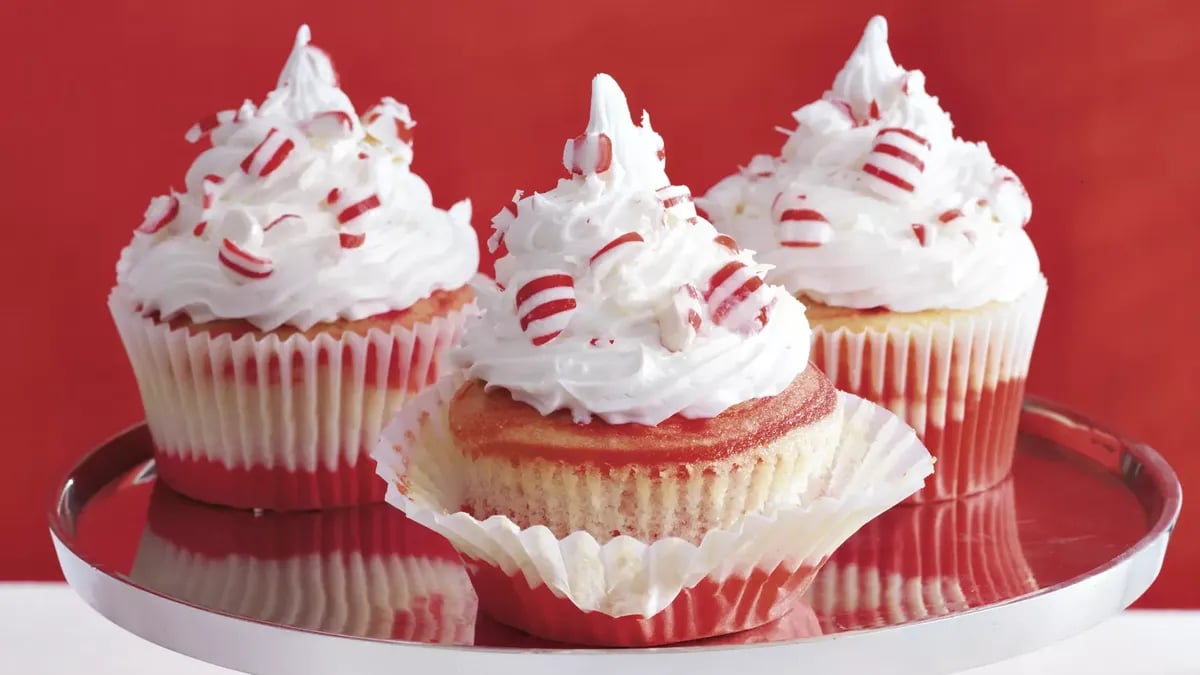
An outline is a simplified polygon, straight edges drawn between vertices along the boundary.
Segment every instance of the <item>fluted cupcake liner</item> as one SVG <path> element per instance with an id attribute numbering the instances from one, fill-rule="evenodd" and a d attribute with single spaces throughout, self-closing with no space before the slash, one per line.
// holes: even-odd
<path id="1" fill-rule="evenodd" d="M 612 646 L 641 646 L 692 640 L 754 628 L 781 617 L 791 606 L 788 602 L 805 589 L 828 555 L 866 522 L 916 491 L 932 470 L 929 456 L 912 431 L 889 412 L 854 396 L 838 394 L 845 421 L 835 461 L 827 481 L 796 497 L 795 502 L 748 515 L 733 528 L 709 531 L 697 545 L 675 537 L 646 542 L 620 535 L 603 543 L 584 530 L 557 539 L 545 526 L 521 528 L 503 514 L 480 521 L 461 511 L 469 462 L 456 448 L 449 431 L 448 407 L 463 378 L 454 374 L 414 399 L 386 428 L 376 454 L 380 473 L 389 483 L 388 501 L 415 521 L 446 537 L 463 555 L 480 599 L 480 609 L 496 620 L 540 637 L 566 643 Z"/>
<path id="2" fill-rule="evenodd" d="M 472 645 L 478 602 L 459 556 L 443 539 L 410 522 L 384 504 L 318 512 L 260 514 L 199 504 L 158 487 L 152 498 L 147 527 L 142 536 L 130 578 L 151 589 L 206 608 L 273 623 L 350 636 Z"/>
<path id="3" fill-rule="evenodd" d="M 913 427 L 936 460 L 935 474 L 909 502 L 930 502 L 972 494 L 996 485 L 1010 474 L 1026 378 L 1048 287 L 1042 277 L 1037 286 L 1013 302 L 999 303 L 974 312 L 953 312 L 924 323 L 900 322 L 887 330 L 829 329 L 814 322 L 812 361 L 825 372 L 837 388 L 881 404 Z"/>
<path id="4" fill-rule="evenodd" d="M 829 559 L 810 589 L 808 600 L 817 609 L 827 630 L 845 630 L 885 626 L 934 617 L 1014 598 L 1037 590 L 1038 584 L 1023 553 L 1018 528 L 1012 480 L 1007 480 L 990 490 L 954 501 L 896 507 L 868 524 Z"/>
<path id="5" fill-rule="evenodd" d="M 237 507 L 297 510 L 381 502 L 385 490 L 375 476 L 370 453 L 389 417 L 412 395 L 437 380 L 442 371 L 445 350 L 459 339 L 472 306 L 440 316 L 412 328 L 370 329 L 364 334 L 344 330 L 338 337 L 322 333 L 311 339 L 297 333 L 281 339 L 277 336 L 209 334 L 200 326 L 178 327 L 141 315 L 133 302 L 114 291 L 108 304 L 135 373 L 153 442 L 159 475 L 169 486 L 200 501 Z"/>

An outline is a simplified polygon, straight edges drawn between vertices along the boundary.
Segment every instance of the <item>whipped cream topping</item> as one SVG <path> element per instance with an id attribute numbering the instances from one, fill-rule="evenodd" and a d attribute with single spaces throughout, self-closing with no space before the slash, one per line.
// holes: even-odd
<path id="1" fill-rule="evenodd" d="M 566 143 L 564 166 L 573 174 L 547 193 L 514 196 L 514 211 L 504 209 L 493 219 L 492 251 L 503 242 L 509 252 L 496 263 L 496 284 L 477 289 L 483 311 L 456 354 L 470 377 L 507 390 L 544 414 L 566 408 L 581 424 L 595 416 L 607 422 L 654 425 L 676 414 L 691 418 L 711 418 L 737 403 L 781 393 L 807 366 L 810 334 L 803 306 L 782 289 L 760 281 L 766 269 L 696 214 L 687 187 L 669 185 L 661 137 L 652 130 L 647 116 L 635 126 L 623 93 L 611 77 L 601 74 L 593 80 L 591 117 L 585 134 Z"/>
<path id="2" fill-rule="evenodd" d="M 387 97 L 360 116 L 339 86 L 330 59 L 310 43 L 308 26 L 302 26 L 274 91 L 258 106 L 247 100 L 238 109 L 220 112 L 196 123 L 186 134 L 191 143 L 211 139 L 211 147 L 200 153 L 186 174 L 184 190 L 155 198 L 117 265 L 117 286 L 148 313 L 155 312 L 166 318 L 185 313 L 193 322 L 241 318 L 266 331 L 286 324 L 305 329 L 323 321 L 354 320 L 409 307 L 439 289 L 455 289 L 467 283 L 478 267 L 477 239 L 470 223 L 470 202 L 461 200 L 446 211 L 434 207 L 428 185 L 411 171 L 413 122 L 406 106 Z"/>
<path id="3" fill-rule="evenodd" d="M 759 259 L 774 266 L 767 280 L 825 304 L 855 308 L 884 308 L 904 312 L 932 309 L 969 309 L 994 301 L 1012 301 L 1034 286 L 1040 277 L 1038 257 L 1024 227 L 1031 215 L 1031 202 L 1017 176 L 994 160 L 986 144 L 966 142 L 954 136 L 952 122 L 935 97 L 925 92 L 923 73 L 898 67 L 887 44 L 887 21 L 878 16 L 871 19 L 859 44 L 825 96 L 793 113 L 798 126 L 790 133 L 780 157 L 757 156 L 736 174 L 717 183 L 699 203 L 716 225 L 759 253 Z"/>

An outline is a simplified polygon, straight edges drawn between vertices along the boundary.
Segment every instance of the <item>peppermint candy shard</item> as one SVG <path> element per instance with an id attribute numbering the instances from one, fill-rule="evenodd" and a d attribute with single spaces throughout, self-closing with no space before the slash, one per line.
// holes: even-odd
<path id="1" fill-rule="evenodd" d="M 365 241 L 366 236 L 365 233 L 357 233 L 339 232 L 339 243 L 342 249 L 353 249 L 362 246 Z"/>
<path id="2" fill-rule="evenodd" d="M 853 126 L 860 126 L 859 120 L 857 120 L 850 102 L 843 99 L 835 98 L 828 98 L 827 101 L 844 115 L 846 116 Z"/>
<path id="3" fill-rule="evenodd" d="M 576 298 L 574 290 L 574 280 L 571 275 L 553 271 L 544 271 L 519 287 L 516 294 L 515 305 L 521 328 L 536 346 L 544 345 L 558 337 L 568 325 L 576 309 Z"/>
<path id="4" fill-rule="evenodd" d="M 390 97 L 384 97 L 381 101 L 367 111 L 362 119 L 367 134 L 379 141 L 386 146 L 393 149 L 403 146 L 411 148 L 413 140 L 413 129 L 415 125 L 407 106 Z"/>
<path id="5" fill-rule="evenodd" d="M 151 235 L 163 229 L 177 218 L 180 208 L 180 204 L 177 196 L 173 194 L 153 198 L 149 203 L 144 214 L 143 222 L 136 228 L 136 232 Z"/>
<path id="6" fill-rule="evenodd" d="M 210 174 L 203 177 L 202 182 L 202 188 L 203 192 L 202 201 L 202 208 L 206 210 L 212 208 L 219 193 L 218 188 L 226 181 L 223 177 L 214 174 Z"/>
<path id="7" fill-rule="evenodd" d="M 302 218 L 296 214 L 283 214 L 274 219 L 263 228 L 265 232 L 269 231 L 276 226 L 289 219 L 297 219 Z"/>
<path id="8" fill-rule="evenodd" d="M 600 258 L 606 254 L 624 245 L 644 242 L 643 236 L 637 232 L 629 232 L 615 238 L 606 244 L 590 257 L 589 264 L 593 264 Z"/>
<path id="9" fill-rule="evenodd" d="M 337 139 L 349 137 L 354 130 L 354 121 L 351 115 L 343 111 L 332 110 L 318 113 L 302 125 L 304 132 L 311 136 L 324 139 Z"/>
<path id="10" fill-rule="evenodd" d="M 911 227 L 913 232 L 919 243 L 923 247 L 928 246 L 930 235 L 929 229 L 923 224 L 913 224 Z"/>
<path id="11" fill-rule="evenodd" d="M 276 128 L 271 128 L 264 139 L 243 160 L 240 165 L 241 170 L 248 175 L 264 178 L 275 172 L 283 163 L 295 148 L 295 142 Z"/>
<path id="12" fill-rule="evenodd" d="M 833 236 L 833 229 L 826 218 L 818 210 L 806 209 L 790 209 L 783 211 L 780 215 L 779 229 L 780 245 L 786 247 L 803 248 L 818 247 L 831 240 Z"/>
<path id="13" fill-rule="evenodd" d="M 692 284 L 685 284 L 675 291 L 670 301 L 657 315 L 660 331 L 660 343 L 671 352 L 678 352 L 687 348 L 695 338 L 703 323 L 702 315 L 703 305 L 699 291 Z"/>
<path id="14" fill-rule="evenodd" d="M 212 131 L 224 124 L 234 123 L 241 120 L 241 110 L 225 110 L 206 116 L 192 125 L 185 134 L 185 140 L 190 143 L 196 143 L 210 135 Z"/>
<path id="15" fill-rule="evenodd" d="M 768 287 L 754 270 L 741 261 L 735 260 L 725 265 L 712 275 L 706 298 L 712 321 L 732 331 L 746 335 L 757 333 L 766 325 L 776 301 Z"/>
<path id="16" fill-rule="evenodd" d="M 774 174 L 776 167 L 776 163 L 774 158 L 768 155 L 760 155 L 753 156 L 746 166 L 740 168 L 740 173 L 753 180 L 768 178 Z"/>
<path id="17" fill-rule="evenodd" d="M 656 190 L 656 194 L 666 212 L 684 220 L 688 220 L 698 216 L 689 187 L 669 185 Z"/>
<path id="18" fill-rule="evenodd" d="M 563 162 L 565 168 L 573 174 L 578 175 L 585 175 L 602 173 L 610 169 L 612 160 L 612 143 L 610 137 L 603 133 L 597 134 L 584 134 L 568 141 L 564 147 Z"/>
<path id="19" fill-rule="evenodd" d="M 238 275 L 247 279 L 262 279 L 270 276 L 274 268 L 273 262 L 269 258 L 253 254 L 227 237 L 222 242 L 218 254 L 219 261 L 228 269 Z"/>
<path id="20" fill-rule="evenodd" d="M 941 213 L 938 217 L 938 222 L 945 224 L 963 216 L 962 210 L 956 209 L 951 209 Z"/>
<path id="21" fill-rule="evenodd" d="M 866 185 L 874 192 L 880 196 L 893 201 L 900 201 L 908 198 L 914 193 L 922 177 L 931 146 L 927 139 L 910 130 L 897 127 L 890 127 L 881 130 L 877 135 L 872 150 L 868 154 L 862 169 L 866 177 Z"/>
<path id="22" fill-rule="evenodd" d="M 730 251 L 731 252 L 736 253 L 740 251 L 740 249 L 736 241 L 729 235 L 720 234 L 714 238 L 714 242 Z"/>
<path id="23" fill-rule="evenodd" d="M 340 211 L 337 216 L 337 221 L 339 225 L 343 225 L 360 217 L 364 214 L 380 207 L 381 203 L 377 194 L 372 194 L 367 197 L 359 201 L 347 206 Z"/>

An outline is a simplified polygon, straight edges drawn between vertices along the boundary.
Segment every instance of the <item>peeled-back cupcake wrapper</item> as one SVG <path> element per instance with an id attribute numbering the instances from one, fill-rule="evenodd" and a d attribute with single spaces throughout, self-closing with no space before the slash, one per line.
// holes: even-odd
<path id="1" fill-rule="evenodd" d="M 698 546 L 674 537 L 648 543 L 623 535 L 601 544 L 586 531 L 577 531 L 559 540 L 543 525 L 522 529 L 508 518 L 499 515 L 480 521 L 457 509 L 463 502 L 464 473 L 468 462 L 454 446 L 447 423 L 449 402 L 464 380 L 458 375 L 447 377 L 409 403 L 386 428 L 376 453 L 380 474 L 390 483 L 387 500 L 415 521 L 446 537 L 465 557 L 497 568 L 510 577 L 522 576 L 532 590 L 544 586 L 579 609 L 616 617 L 633 616 L 650 617 L 666 609 L 681 592 L 706 580 L 717 583 L 756 572 L 815 567 L 864 523 L 916 491 L 933 468 L 928 454 L 913 433 L 892 414 L 859 398 L 839 393 L 839 404 L 845 407 L 845 423 L 837 458 L 820 497 L 813 493 L 797 497 L 806 504 L 779 508 L 770 513 L 751 513 L 735 529 L 710 531 Z"/>
<path id="2" fill-rule="evenodd" d="M 464 645 L 472 644 L 478 603 L 461 562 L 393 554 L 373 555 L 343 551 L 304 554 L 286 558 L 263 559 L 248 555 L 231 555 L 214 559 L 175 543 L 149 529 L 142 536 L 130 578 L 144 586 L 203 607 L 268 622 L 351 636 Z"/>
<path id="3" fill-rule="evenodd" d="M 910 501 L 933 501 L 978 492 L 1002 481 L 1010 472 L 1025 381 L 1047 292 L 1045 278 L 1040 278 L 1037 286 L 1018 299 L 983 311 L 947 314 L 944 319 L 921 325 L 906 324 L 886 331 L 833 329 L 814 323 L 811 357 L 839 389 L 884 405 L 915 429 L 937 461 L 935 474 Z"/>
<path id="4" fill-rule="evenodd" d="M 825 628 L 841 630 L 879 627 L 937 616 L 1010 599 L 1034 591 L 1039 587 L 1022 549 L 1017 523 L 1012 480 L 978 495 L 936 504 L 893 509 L 864 527 L 859 536 L 838 550 L 817 575 L 808 598 L 825 622 Z"/>
<path id="5" fill-rule="evenodd" d="M 345 330 L 339 337 L 294 334 L 286 338 L 218 335 L 171 326 L 140 315 L 131 300 L 114 291 L 108 303 L 138 382 L 161 473 L 169 484 L 198 499 L 240 506 L 307 508 L 372 501 L 352 493 L 377 490 L 373 477 L 362 469 L 386 421 L 406 400 L 440 376 L 446 349 L 458 341 L 473 305 L 411 328 L 371 329 L 364 335 Z M 254 489 L 258 494 L 230 494 L 230 490 Z M 239 479 L 220 474 L 237 471 Z"/>

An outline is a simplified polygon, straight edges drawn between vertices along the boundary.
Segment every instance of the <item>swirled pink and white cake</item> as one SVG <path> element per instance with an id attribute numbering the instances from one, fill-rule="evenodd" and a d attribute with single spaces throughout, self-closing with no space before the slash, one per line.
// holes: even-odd
<path id="1" fill-rule="evenodd" d="M 130 244 L 122 251 L 109 304 L 139 385 L 163 481 L 198 500 L 240 507 L 305 509 L 381 501 L 384 491 L 367 456 L 385 421 L 411 395 L 438 379 L 445 349 L 457 341 L 474 299 L 468 283 L 478 267 L 478 249 L 467 200 L 444 210 L 434 207 L 428 185 L 411 170 L 413 121 L 406 106 L 386 97 L 360 116 L 339 86 L 329 57 L 310 44 L 308 27 L 301 27 L 277 85 L 260 106 L 249 101 L 196 122 L 186 140 L 205 146 L 186 173 L 183 190 L 153 199 Z"/>
<path id="2" fill-rule="evenodd" d="M 957 139 L 950 117 L 926 91 L 924 74 L 898 67 L 889 49 L 885 19 L 872 18 L 858 46 L 825 96 L 793 113 L 797 123 L 778 157 L 757 155 L 739 172 L 719 182 L 699 202 L 720 230 L 735 237 L 773 267 L 766 278 L 787 288 L 804 302 L 812 329 L 812 359 L 839 388 L 882 404 L 913 425 L 937 460 L 936 473 L 914 500 L 931 501 L 974 493 L 999 483 L 1010 472 L 1021 400 L 1047 288 L 1033 244 L 1024 229 L 1031 216 L 1031 200 L 1013 172 L 995 161 L 987 145 Z"/>

